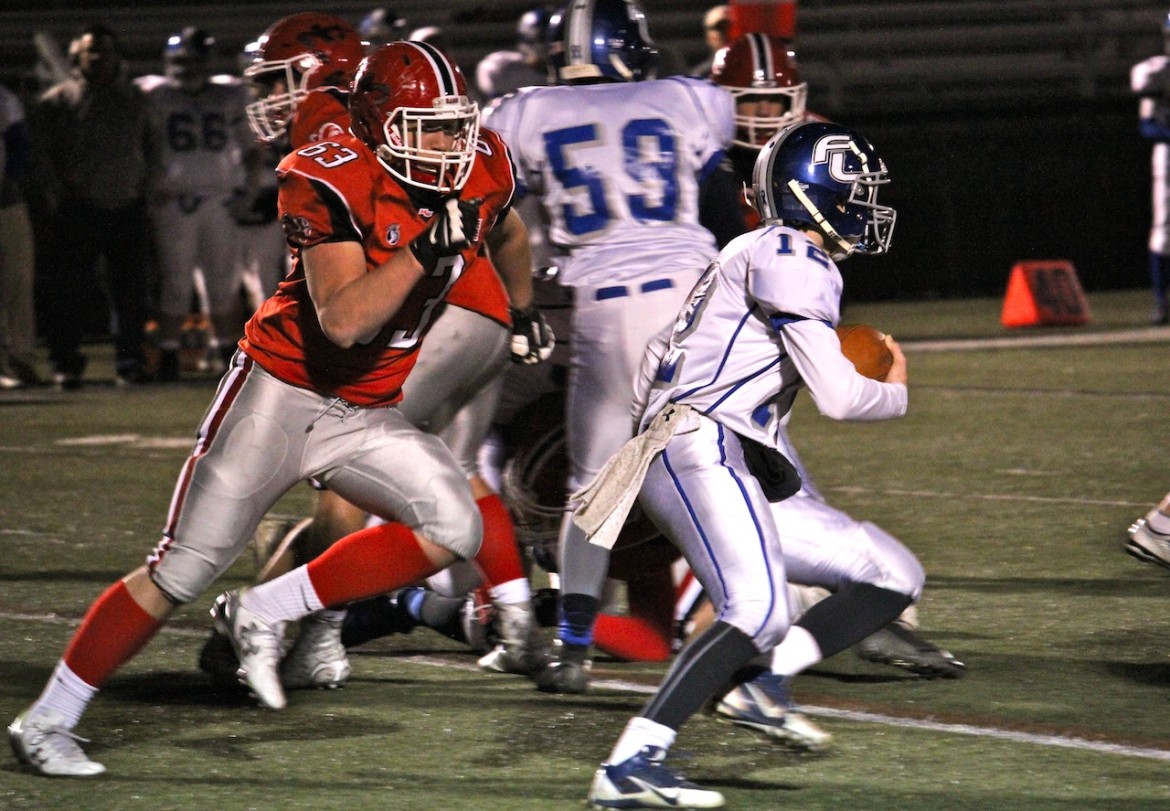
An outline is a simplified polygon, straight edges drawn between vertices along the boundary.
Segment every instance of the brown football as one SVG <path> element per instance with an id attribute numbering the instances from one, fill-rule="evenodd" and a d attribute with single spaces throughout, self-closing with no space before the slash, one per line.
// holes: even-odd
<path id="1" fill-rule="evenodd" d="M 884 341 L 884 334 L 871 326 L 860 324 L 843 324 L 835 328 L 841 343 L 842 352 L 853 364 L 859 374 L 880 381 L 884 381 L 893 363 L 893 356 Z"/>

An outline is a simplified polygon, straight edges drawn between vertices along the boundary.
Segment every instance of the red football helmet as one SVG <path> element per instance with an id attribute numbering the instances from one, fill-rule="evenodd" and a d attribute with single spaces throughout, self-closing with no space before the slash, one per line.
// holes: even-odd
<path id="1" fill-rule="evenodd" d="M 306 12 L 287 16 L 274 23 L 253 43 L 244 50 L 253 63 L 243 71 L 256 93 L 258 100 L 247 106 L 249 125 L 258 138 L 266 142 L 273 142 L 284 136 L 297 104 L 310 90 L 320 87 L 339 87 L 347 89 L 364 52 L 363 44 L 356 30 L 343 19 L 329 14 Z"/>
<path id="2" fill-rule="evenodd" d="M 758 151 L 776 131 L 805 117 L 808 84 L 801 80 L 795 62 L 795 54 L 788 49 L 785 42 L 761 33 L 750 33 L 741 37 L 715 54 L 711 78 L 730 91 L 736 103 L 735 121 L 737 129 L 733 144 Z"/>
<path id="3" fill-rule="evenodd" d="M 473 167 L 479 128 L 479 105 L 469 100 L 465 80 L 459 68 L 434 46 L 419 41 L 398 41 L 380 47 L 363 60 L 355 76 L 349 103 L 352 132 L 375 152 L 381 164 L 399 181 L 415 187 L 449 194 L 462 188 Z M 424 136 L 440 130 L 452 138 L 450 146 L 442 149 L 424 147 Z"/>

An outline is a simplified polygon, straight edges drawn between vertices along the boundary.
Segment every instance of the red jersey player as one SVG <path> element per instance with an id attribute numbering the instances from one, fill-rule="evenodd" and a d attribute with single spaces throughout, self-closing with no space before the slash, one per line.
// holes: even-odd
<path id="1" fill-rule="evenodd" d="M 91 606 L 43 692 L 8 728 L 19 759 L 43 775 L 94 776 L 105 768 L 87 758 L 71 732 L 100 685 L 149 641 L 176 607 L 196 599 L 242 552 L 261 517 L 290 487 L 314 476 L 344 497 L 390 522 L 346 537 L 309 564 L 238 595 L 227 595 L 216 603 L 217 620 L 233 639 L 246 682 L 267 707 L 282 708 L 285 700 L 278 673 L 281 622 L 411 583 L 477 553 L 483 528 L 466 480 L 452 454 L 438 438 L 414 428 L 394 406 L 427 328 L 448 289 L 487 240 L 498 258 L 513 256 L 509 246 L 528 237 L 510 207 L 515 182 L 506 149 L 490 132 L 478 133 L 478 107 L 468 99 L 463 77 L 442 53 L 422 43 L 395 42 L 374 52 L 361 63 L 350 102 L 355 135 L 318 142 L 286 157 L 280 167 L 280 210 L 294 258 L 292 273 L 256 315 L 199 428 L 193 453 L 180 471 L 161 542 L 143 565 L 110 587 Z"/>
<path id="2" fill-rule="evenodd" d="M 477 451 L 492 419 L 510 352 L 514 362 L 534 363 L 551 354 L 553 337 L 533 304 L 528 252 L 493 262 L 481 251 L 449 289 L 433 340 L 426 344 L 404 390 L 402 412 L 411 423 L 441 437 L 456 456 L 469 481 L 484 522 L 484 543 L 473 564 L 483 575 L 501 622 L 501 643 L 480 662 L 486 670 L 526 673 L 535 666 L 543 649 L 538 628 L 532 619 L 529 587 L 506 507 L 480 475 Z M 333 137 L 349 129 L 348 88 L 353 68 L 361 57 L 362 44 L 357 33 L 338 17 L 311 12 L 291 15 L 272 24 L 250 49 L 254 63 L 245 71 L 259 96 L 248 112 L 257 136 L 272 143 L 288 140 L 294 148 Z M 300 639 L 282 666 L 285 686 L 336 686 L 346 680 L 350 669 L 340 639 L 341 612 L 325 612 L 307 619 Z M 327 490 L 321 490 L 313 520 L 296 524 L 260 577 L 265 580 L 313 557 L 341 536 L 361 526 L 366 513 Z M 213 674 L 236 669 L 226 645 L 213 639 L 200 658 L 201 666 Z"/>

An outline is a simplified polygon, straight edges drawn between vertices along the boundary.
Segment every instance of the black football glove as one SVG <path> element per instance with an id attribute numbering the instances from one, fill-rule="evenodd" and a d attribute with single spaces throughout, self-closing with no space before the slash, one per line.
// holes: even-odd
<path id="1" fill-rule="evenodd" d="M 528 365 L 536 364 L 548 359 L 555 346 L 555 336 L 537 306 L 534 304 L 522 310 L 512 308 L 510 312 L 512 321 L 511 357 L 513 362 Z"/>
<path id="2" fill-rule="evenodd" d="M 464 201 L 453 197 L 446 200 L 442 208 L 437 211 L 429 227 L 411 242 L 409 247 L 417 260 L 425 269 L 433 268 L 438 258 L 457 254 L 479 239 L 480 233 L 479 201 Z"/>

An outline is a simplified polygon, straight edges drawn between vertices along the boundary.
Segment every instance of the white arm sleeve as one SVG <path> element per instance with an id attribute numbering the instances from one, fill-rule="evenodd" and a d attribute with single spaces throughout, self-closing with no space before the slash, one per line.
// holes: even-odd
<path id="1" fill-rule="evenodd" d="M 822 321 L 802 320 L 787 324 L 780 330 L 786 349 L 809 391 L 819 411 L 827 417 L 838 420 L 869 421 L 897 418 L 905 414 L 908 401 L 907 386 L 899 383 L 885 383 L 869 379 L 857 373 L 852 364 L 842 353 L 835 331 Z"/>

